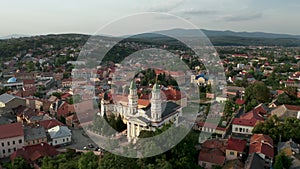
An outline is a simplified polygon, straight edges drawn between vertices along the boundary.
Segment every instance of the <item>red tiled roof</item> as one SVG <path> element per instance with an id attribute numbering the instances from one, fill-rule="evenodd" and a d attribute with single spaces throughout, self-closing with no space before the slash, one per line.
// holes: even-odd
<path id="1" fill-rule="evenodd" d="M 61 95 L 61 98 L 67 98 L 73 96 L 69 93 L 65 93 Z"/>
<path id="2" fill-rule="evenodd" d="M 9 124 L 6 124 L 0 125 L 0 139 L 10 138 L 20 136 L 24 136 L 24 132 L 23 127 L 21 123 L 13 123 Z"/>
<path id="3" fill-rule="evenodd" d="M 255 111 L 254 112 L 253 110 L 249 112 L 240 116 L 240 119 L 249 119 L 247 120 L 254 119 L 263 121 L 265 119 Z"/>
<path id="4" fill-rule="evenodd" d="M 248 119 L 234 118 L 232 125 L 233 124 L 237 125 L 250 126 L 255 126 L 255 125 L 257 121 L 256 119 Z"/>
<path id="5" fill-rule="evenodd" d="M 181 93 L 180 91 L 175 89 L 171 87 L 167 90 L 163 90 L 163 91 L 167 98 L 167 100 L 180 100 L 181 98 Z"/>
<path id="6" fill-rule="evenodd" d="M 138 105 L 145 107 L 148 107 L 150 105 L 150 101 L 148 100 L 142 99 L 138 99 Z"/>
<path id="7" fill-rule="evenodd" d="M 64 124 L 55 119 L 51 119 L 49 120 L 39 121 L 39 125 L 44 127 L 45 129 L 49 129 L 56 126 L 63 126 Z"/>
<path id="8" fill-rule="evenodd" d="M 251 138 L 250 140 L 249 153 L 250 154 L 257 152 L 255 153 L 260 153 L 265 154 L 265 155 L 273 158 L 274 156 L 273 141 L 271 137 L 267 135 L 261 134 L 254 134 Z"/>
<path id="9" fill-rule="evenodd" d="M 230 150 L 234 150 L 239 152 L 243 152 L 245 150 L 247 142 L 246 140 L 234 139 L 235 138 L 230 138 L 229 137 L 228 142 L 226 149 Z"/>
<path id="10" fill-rule="evenodd" d="M 264 104 L 260 104 L 254 108 L 253 111 L 257 112 L 259 114 L 267 114 L 268 112 L 267 107 L 264 107 Z"/>
<path id="11" fill-rule="evenodd" d="M 284 92 L 284 90 L 277 90 L 278 95 L 285 93 Z"/>
<path id="12" fill-rule="evenodd" d="M 29 162 L 31 162 L 43 157 L 47 156 L 51 156 L 50 157 L 58 155 L 59 153 L 55 148 L 46 143 L 40 143 L 42 144 L 32 145 L 26 146 L 16 151 L 10 156 L 11 160 L 13 160 L 17 157 L 22 157 L 28 161 Z"/>
<path id="13" fill-rule="evenodd" d="M 198 160 L 201 161 L 207 162 L 219 165 L 223 166 L 222 165 L 224 164 L 225 160 L 225 154 L 221 151 L 218 149 L 214 149 L 209 151 L 207 150 L 201 150 L 198 157 Z"/>
<path id="14" fill-rule="evenodd" d="M 202 148 L 206 148 L 211 149 L 217 148 L 223 151 L 224 153 L 225 151 L 226 146 L 225 141 L 215 140 L 206 140 L 201 146 Z"/>
<path id="15" fill-rule="evenodd" d="M 285 104 L 283 105 L 289 110 L 293 110 L 300 111 L 300 106 L 293 105 L 289 105 Z"/>
<path id="16" fill-rule="evenodd" d="M 24 86 L 26 84 L 35 84 L 35 80 L 33 79 L 34 80 L 27 79 L 23 80 L 23 82 Z"/>
<path id="17" fill-rule="evenodd" d="M 216 130 L 225 131 L 227 129 L 222 127 L 217 127 Z"/>

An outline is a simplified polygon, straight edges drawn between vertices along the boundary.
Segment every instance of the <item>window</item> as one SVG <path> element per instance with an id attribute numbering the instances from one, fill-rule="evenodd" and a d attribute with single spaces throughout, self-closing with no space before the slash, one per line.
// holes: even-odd
<path id="1" fill-rule="evenodd" d="M 35 144 L 35 140 L 31 141 L 34 143 L 32 144 Z"/>
<path id="2" fill-rule="evenodd" d="M 55 143 L 57 143 L 57 140 L 55 140 Z"/>
<path id="3" fill-rule="evenodd" d="M 16 151 L 16 148 L 14 148 L 14 151 Z"/>
<path id="4" fill-rule="evenodd" d="M 19 139 L 19 143 L 21 144 L 22 143 L 22 139 Z"/>
<path id="5" fill-rule="evenodd" d="M 9 140 L 7 143 L 8 147 L 10 144 Z"/>
<path id="6" fill-rule="evenodd" d="M 4 143 L 2 141 L 2 147 L 4 147 Z"/>
<path id="7" fill-rule="evenodd" d="M 69 141 L 69 138 L 66 138 L 67 141 Z"/>
<path id="8" fill-rule="evenodd" d="M 249 132 L 248 128 L 247 130 L 246 128 L 246 132 Z"/>
<path id="9" fill-rule="evenodd" d="M 65 139 L 63 139 L 63 142 L 65 142 Z"/>
<path id="10" fill-rule="evenodd" d="M 12 152 L 11 151 L 11 149 L 8 149 L 8 153 Z"/>
<path id="11" fill-rule="evenodd" d="M 13 145 L 15 145 L 15 141 L 13 141 Z"/>
<path id="12" fill-rule="evenodd" d="M 233 153 L 231 150 L 230 155 L 234 155 L 234 151 Z"/>
<path id="13" fill-rule="evenodd" d="M 5 150 L 3 150 L 3 154 L 5 154 Z"/>

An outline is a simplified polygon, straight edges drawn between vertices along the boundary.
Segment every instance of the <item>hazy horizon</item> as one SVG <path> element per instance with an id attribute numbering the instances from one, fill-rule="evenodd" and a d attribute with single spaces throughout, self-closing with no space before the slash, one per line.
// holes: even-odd
<path id="1" fill-rule="evenodd" d="M 1 22 L 0 37 L 16 34 L 33 35 L 57 34 L 66 33 L 94 34 L 99 28 L 108 23 L 119 18 L 137 13 L 146 12 L 162 12 L 181 17 L 196 25 L 201 29 L 226 31 L 227 30 L 238 32 L 261 32 L 285 34 L 296 35 L 300 35 L 300 24 L 297 20 L 297 16 L 300 16 L 300 2 L 295 0 L 286 0 L 288 1 L 275 0 L 271 2 L 266 0 L 246 0 L 242 1 L 238 0 L 172 0 L 160 1 L 156 0 L 150 1 L 146 0 L 142 0 L 138 2 L 131 0 L 118 1 L 116 0 L 106 0 L 102 1 L 94 0 L 87 1 L 73 0 L 67 0 L 61 1 L 57 0 L 47 1 L 39 1 L 35 0 L 19 1 L 15 0 L 13 1 L 7 1 L 1 5 L 0 16 Z M 169 18 L 160 18 L 166 20 Z"/>

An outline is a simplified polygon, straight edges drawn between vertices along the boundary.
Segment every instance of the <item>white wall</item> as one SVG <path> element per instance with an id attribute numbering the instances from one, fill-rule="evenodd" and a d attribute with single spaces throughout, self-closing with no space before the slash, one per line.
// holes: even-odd
<path id="1" fill-rule="evenodd" d="M 24 136 L 19 136 L 17 137 L 8 138 L 2 139 L 0 141 L 0 158 L 9 157 L 14 151 L 23 147 L 25 143 L 24 144 L 25 140 L 24 142 Z M 19 143 L 19 140 L 21 140 L 21 143 Z M 3 150 L 5 150 L 5 153 L 3 153 Z M 2 144 L 3 142 L 4 146 L 2 146 Z M 12 143 L 15 142 L 15 144 Z M 9 141 L 9 146 L 8 144 Z M 10 149 L 10 153 L 9 151 Z"/>
<path id="2" fill-rule="evenodd" d="M 232 127 L 232 132 L 234 133 L 243 134 L 247 134 L 252 135 L 252 133 L 253 127 L 251 126 L 245 126 L 233 124 Z M 237 127 L 237 132 L 236 130 Z M 241 127 L 241 132 L 240 130 Z"/>
<path id="3" fill-rule="evenodd" d="M 62 144 L 71 142 L 71 136 L 67 136 L 67 137 L 56 138 L 52 140 L 52 144 L 53 146 L 60 145 Z"/>

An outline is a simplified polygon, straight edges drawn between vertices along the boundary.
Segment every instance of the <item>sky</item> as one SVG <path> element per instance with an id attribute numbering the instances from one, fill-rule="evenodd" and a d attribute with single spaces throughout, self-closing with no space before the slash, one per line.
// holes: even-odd
<path id="1" fill-rule="evenodd" d="M 300 1 L 296 0 L 201 0 L 50 0 L 12 0 L 8 1 L 0 0 L 0 36 L 4 36 L 14 34 L 34 35 L 56 33 L 75 33 L 94 34 L 100 28 L 109 23 L 120 18 L 142 12 L 161 12 L 181 17 L 192 23 L 201 29 L 218 30 L 229 30 L 236 31 L 282 33 L 300 35 L 300 24 L 299 20 L 300 14 Z M 135 24 L 142 25 L 152 20 L 144 20 Z M 168 20 L 168 16 L 160 19 Z"/>

